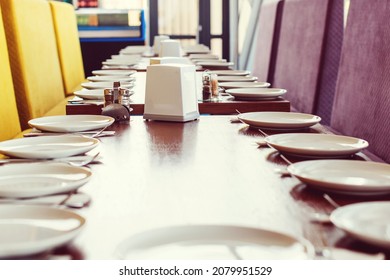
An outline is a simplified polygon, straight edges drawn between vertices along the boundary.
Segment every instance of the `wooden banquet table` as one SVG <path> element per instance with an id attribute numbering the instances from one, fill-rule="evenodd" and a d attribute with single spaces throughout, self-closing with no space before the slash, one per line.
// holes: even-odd
<path id="1" fill-rule="evenodd" d="M 79 190 L 92 196 L 90 205 L 77 211 L 87 219 L 85 227 L 72 244 L 59 251 L 77 259 L 119 259 L 117 252 L 125 240 L 144 231 L 168 226 L 205 224 L 212 225 L 234 225 L 276 230 L 293 236 L 308 239 L 315 247 L 330 246 L 344 247 L 360 251 L 375 252 L 379 250 L 355 240 L 333 226 L 309 222 L 309 213 L 318 210 L 322 212 L 331 212 L 332 206 L 322 198 L 322 193 L 309 189 L 294 178 L 281 176 L 273 170 L 286 165 L 275 150 L 268 148 L 260 148 L 254 143 L 262 138 L 260 132 L 240 123 L 230 123 L 231 116 L 201 116 L 199 120 L 183 123 L 144 121 L 140 115 L 131 119 L 130 123 L 115 123 L 111 128 L 116 131 L 116 135 L 109 137 L 102 137 L 98 149 L 102 157 L 101 163 L 90 165 L 93 175 L 91 180 Z M 334 199 L 341 204 L 355 202 L 359 199 L 333 195 Z"/>
<path id="2" fill-rule="evenodd" d="M 249 101 L 244 101 L 230 100 L 226 97 L 222 97 L 222 100 L 218 102 L 205 102 L 199 101 L 199 112 L 201 114 L 237 114 L 236 109 L 241 112 L 264 111 L 290 111 L 290 102 L 282 98 L 279 98 L 275 100 Z M 146 76 L 146 72 L 138 72 L 133 75 L 136 78 L 133 90 L 135 93 L 131 97 L 132 114 L 137 115 L 142 115 L 144 111 Z M 86 104 L 67 104 L 66 109 L 66 114 L 101 114 L 102 105 Z M 198 92 L 199 100 L 201 99 L 201 88 L 199 85 Z M 198 79 L 201 79 L 201 73 L 197 71 Z M 201 81 L 198 82 L 201 86 Z"/>

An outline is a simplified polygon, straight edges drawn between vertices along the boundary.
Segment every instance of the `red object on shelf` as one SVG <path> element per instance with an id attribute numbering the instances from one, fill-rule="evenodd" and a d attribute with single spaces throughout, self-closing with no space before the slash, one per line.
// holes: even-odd
<path id="1" fill-rule="evenodd" d="M 78 8 L 94 8 L 98 7 L 98 1 L 96 0 L 81 0 L 79 1 L 78 2 Z"/>

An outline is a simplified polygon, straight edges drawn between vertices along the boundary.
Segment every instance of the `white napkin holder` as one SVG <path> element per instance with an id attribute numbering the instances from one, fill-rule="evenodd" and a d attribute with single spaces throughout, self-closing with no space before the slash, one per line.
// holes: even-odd
<path id="1" fill-rule="evenodd" d="M 182 122 L 192 121 L 199 118 L 196 78 L 195 65 L 171 64 L 158 64 L 147 66 L 146 91 L 145 96 L 144 119 L 165 121 Z"/>
<path id="2" fill-rule="evenodd" d="M 182 55 L 182 51 L 180 43 L 178 40 L 168 39 L 169 40 L 164 40 L 160 41 L 160 51 L 159 56 L 162 57 L 181 57 Z"/>
<path id="3" fill-rule="evenodd" d="M 154 35 L 154 40 L 153 49 L 154 53 L 158 55 L 160 54 L 161 42 L 161 41 L 170 39 L 170 37 L 166 35 L 156 35 L 155 37 Z"/>

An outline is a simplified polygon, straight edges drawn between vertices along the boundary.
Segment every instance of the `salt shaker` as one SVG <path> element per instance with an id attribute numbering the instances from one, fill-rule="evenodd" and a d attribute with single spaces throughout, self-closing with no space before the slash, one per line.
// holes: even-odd
<path id="1" fill-rule="evenodd" d="M 118 103 L 122 105 L 128 107 L 126 108 L 130 108 L 130 90 L 125 88 L 119 88 L 119 98 Z"/>

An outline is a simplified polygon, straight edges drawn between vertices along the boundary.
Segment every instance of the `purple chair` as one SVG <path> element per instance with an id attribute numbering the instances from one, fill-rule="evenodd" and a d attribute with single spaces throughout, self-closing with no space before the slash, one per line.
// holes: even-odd
<path id="1" fill-rule="evenodd" d="M 343 12 L 342 0 L 286 0 L 284 4 L 278 49 L 276 57 L 276 63 L 273 87 L 287 88 L 288 92 L 285 97 L 290 100 L 294 111 L 319 114 L 323 119 L 323 124 L 330 120 L 330 116 L 331 108 L 323 108 L 322 104 L 332 104 L 337 76 L 339 61 L 339 55 L 341 48 L 343 23 L 342 20 L 342 10 Z"/>
<path id="2" fill-rule="evenodd" d="M 390 163 L 390 34 L 390 0 L 351 0 L 341 56 L 341 60 L 331 121 L 331 128 L 342 134 L 363 138 L 369 142 L 368 151 Z"/>
<path id="3" fill-rule="evenodd" d="M 333 0 L 328 12 L 328 20 L 324 44 L 322 52 L 323 57 L 318 84 L 317 96 L 314 110 L 314 114 L 321 116 L 322 120 L 322 124 L 329 125 L 331 120 L 331 116 L 335 92 L 340 60 L 344 29 L 343 16 L 344 18 L 344 0 Z"/>
<path id="4" fill-rule="evenodd" d="M 262 4 L 258 22 L 258 33 L 255 52 L 255 60 L 253 74 L 255 76 L 261 81 L 266 81 L 272 84 L 275 68 L 276 53 L 278 46 L 280 27 L 283 9 L 284 0 L 276 1 Z"/>

